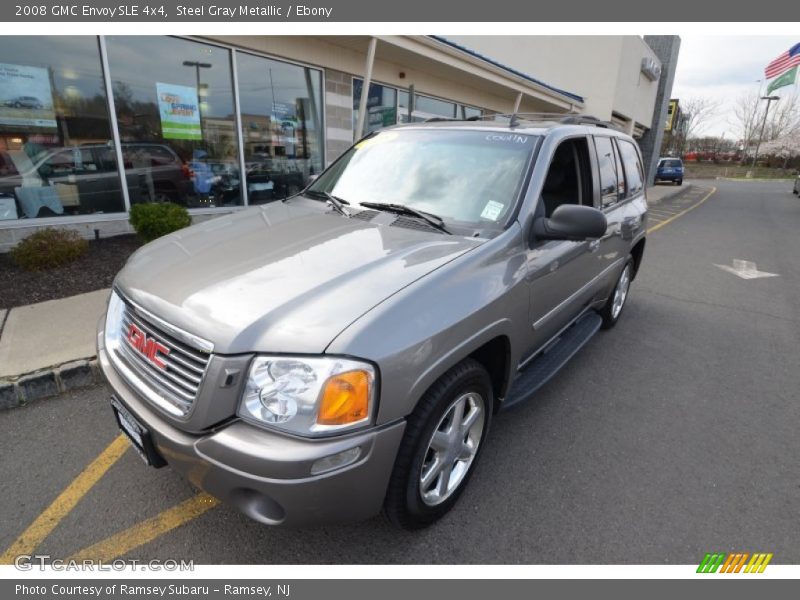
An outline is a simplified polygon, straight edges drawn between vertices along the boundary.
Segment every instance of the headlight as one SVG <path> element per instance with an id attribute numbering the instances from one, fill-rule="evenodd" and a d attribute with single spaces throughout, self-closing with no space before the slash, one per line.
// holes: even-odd
<path id="1" fill-rule="evenodd" d="M 254 422 L 301 435 L 321 435 L 354 429 L 370 423 L 375 403 L 375 368 L 366 362 L 334 357 L 278 357 L 262 356 L 256 358 L 251 365 L 243 397 L 238 411 L 240 416 Z"/>

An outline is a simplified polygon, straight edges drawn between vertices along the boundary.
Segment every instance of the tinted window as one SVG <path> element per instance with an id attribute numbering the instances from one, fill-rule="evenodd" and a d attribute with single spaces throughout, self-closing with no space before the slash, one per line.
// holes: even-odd
<path id="1" fill-rule="evenodd" d="M 370 83 L 367 101 L 367 112 L 364 133 L 378 130 L 397 123 L 397 90 L 380 84 Z M 364 81 L 360 79 L 353 79 L 353 120 L 354 128 L 358 120 L 360 101 Z"/>
<path id="2" fill-rule="evenodd" d="M 169 201 L 192 207 L 228 206 L 241 204 L 238 152 L 235 125 L 230 50 L 201 43 L 169 37 L 138 36 L 109 36 L 106 43 L 120 135 L 125 151 L 125 166 L 131 203 Z M 268 99 L 272 93 L 267 79 L 259 83 L 262 95 Z M 162 157 L 167 154 L 178 156 L 180 161 L 168 162 L 161 158 L 154 164 L 154 156 Z"/>
<path id="3" fill-rule="evenodd" d="M 621 156 L 624 169 L 628 192 L 631 195 L 639 193 L 643 187 L 643 173 L 641 164 L 638 153 L 634 145 L 630 142 L 626 140 L 618 140 L 618 145 Z"/>
<path id="4" fill-rule="evenodd" d="M 97 38 L 85 36 L 4 37 L 0 62 L 0 220 L 117 212 L 124 210 L 122 192 L 113 151 L 101 163 L 97 151 L 111 148 L 111 128 Z"/>
<path id="5" fill-rule="evenodd" d="M 624 194 L 624 179 L 619 172 L 617 165 L 616 152 L 610 138 L 606 137 L 596 137 L 595 139 L 600 177 L 601 194 L 603 206 L 611 205 L 618 200 L 619 196 L 620 184 Z"/>
<path id="6" fill-rule="evenodd" d="M 322 171 L 322 131 L 321 112 L 323 108 L 321 74 L 319 70 L 243 53 L 237 53 L 237 60 L 249 203 L 256 204 L 284 198 L 297 192 L 305 186 L 310 175 L 317 174 Z"/>

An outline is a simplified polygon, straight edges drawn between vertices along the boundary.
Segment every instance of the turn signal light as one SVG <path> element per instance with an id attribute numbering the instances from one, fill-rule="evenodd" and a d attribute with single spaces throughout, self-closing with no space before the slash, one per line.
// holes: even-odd
<path id="1" fill-rule="evenodd" d="M 370 383 L 370 375 L 365 370 L 354 370 L 335 375 L 328 379 L 323 391 L 316 424 L 323 425 L 341 425 L 353 423 L 366 419 L 369 415 Z"/>

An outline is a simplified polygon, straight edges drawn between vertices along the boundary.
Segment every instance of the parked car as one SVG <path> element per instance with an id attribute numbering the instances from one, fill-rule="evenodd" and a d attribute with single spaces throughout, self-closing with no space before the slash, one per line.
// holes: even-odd
<path id="1" fill-rule="evenodd" d="M 654 179 L 655 182 L 662 181 L 670 181 L 675 183 L 680 186 L 682 185 L 684 173 L 684 168 L 683 161 L 678 158 L 660 158 L 657 167 L 657 171 Z"/>
<path id="2" fill-rule="evenodd" d="M 168 465 L 199 487 L 264 524 L 303 524 L 362 519 L 384 510 L 394 524 L 411 529 L 430 524 L 450 510 L 469 481 L 490 432 L 493 414 L 529 400 L 601 328 L 612 328 L 620 318 L 644 253 L 647 212 L 641 155 L 633 138 L 594 119 L 570 117 L 525 121 L 515 116 L 510 122 L 454 121 L 399 126 L 374 133 L 357 142 L 298 195 L 184 229 L 138 249 L 115 279 L 105 318 L 98 325 L 98 362 L 114 393 L 111 403 L 119 425 L 145 462 L 156 467 Z"/>
<path id="3" fill-rule="evenodd" d="M 793 193 L 796 195 L 800 194 L 800 172 L 798 172 L 795 177 L 794 182 L 793 189 Z"/>
<path id="4" fill-rule="evenodd" d="M 19 216 L 31 218 L 65 213 L 78 214 L 122 211 L 123 205 L 116 159 L 112 145 L 105 144 L 88 144 L 77 146 L 44 148 L 32 157 L 22 149 L 13 151 L 0 151 L 0 192 L 16 198 Z M 129 194 L 133 203 L 146 201 L 186 203 L 187 196 L 191 191 L 190 171 L 168 145 L 143 143 L 123 143 L 122 148 Z M 44 202 L 32 192 L 54 187 L 60 194 L 53 194 Z"/>
<path id="5" fill-rule="evenodd" d="M 9 99 L 4 102 L 4 105 L 8 107 L 20 108 L 39 109 L 43 109 L 43 104 L 40 99 L 33 96 L 17 96 L 17 97 Z"/>

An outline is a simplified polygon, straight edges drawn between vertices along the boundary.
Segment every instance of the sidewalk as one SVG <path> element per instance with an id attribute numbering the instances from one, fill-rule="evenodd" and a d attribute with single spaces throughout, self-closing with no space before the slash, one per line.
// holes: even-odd
<path id="1" fill-rule="evenodd" d="M 25 404 L 33 400 L 57 394 L 66 390 L 91 384 L 99 378 L 94 362 L 96 325 L 104 310 L 110 290 L 105 289 L 79 295 L 0 311 L 0 410 Z"/>

